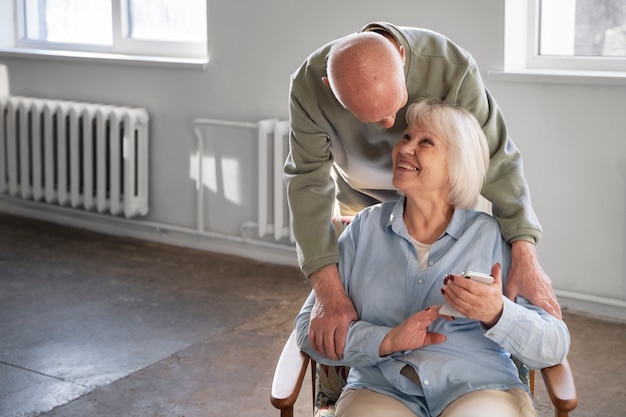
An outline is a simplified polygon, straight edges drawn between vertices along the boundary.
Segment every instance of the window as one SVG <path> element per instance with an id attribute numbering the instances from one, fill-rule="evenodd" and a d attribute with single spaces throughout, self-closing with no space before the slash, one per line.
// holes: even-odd
<path id="1" fill-rule="evenodd" d="M 15 0 L 17 26 L 16 43 L 17 48 L 40 49 L 160 57 L 202 59 L 207 60 L 206 0 Z"/>
<path id="2" fill-rule="evenodd" d="M 538 0 L 532 3 L 530 39 L 529 67 L 538 68 L 591 70 L 626 71 L 626 0 Z"/>

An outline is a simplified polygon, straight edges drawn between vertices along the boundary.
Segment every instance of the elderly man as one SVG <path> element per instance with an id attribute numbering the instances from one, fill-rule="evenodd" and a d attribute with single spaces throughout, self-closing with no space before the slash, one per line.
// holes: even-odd
<path id="1" fill-rule="evenodd" d="M 523 175 L 521 155 L 508 135 L 502 114 L 493 98 L 483 85 L 477 66 L 470 54 L 440 34 L 422 29 L 396 26 L 386 23 L 371 23 L 357 33 L 332 42 L 315 51 L 293 75 L 290 92 L 290 111 L 291 127 L 290 150 L 284 170 L 300 265 L 315 290 L 316 300 L 311 316 L 310 337 L 312 345 L 322 354 L 332 359 L 339 358 L 344 348 L 348 325 L 357 318 L 356 311 L 343 289 L 337 268 L 338 254 L 337 238 L 329 218 L 335 214 L 350 215 L 375 203 L 397 199 L 398 195 L 391 182 L 391 150 L 406 127 L 405 118 L 407 104 L 419 98 L 437 98 L 447 103 L 461 105 L 475 116 L 486 134 L 490 153 L 490 163 L 482 195 L 492 203 L 494 215 L 500 224 L 503 238 L 512 244 L 512 265 L 505 293 L 510 298 L 520 295 L 558 318 L 561 314 L 550 280 L 539 264 L 534 246 L 542 234 L 541 226 L 531 206 L 529 190 Z"/>

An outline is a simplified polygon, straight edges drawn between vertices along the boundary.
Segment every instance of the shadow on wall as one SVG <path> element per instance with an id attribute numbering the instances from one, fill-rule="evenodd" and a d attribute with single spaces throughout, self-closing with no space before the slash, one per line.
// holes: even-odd
<path id="1" fill-rule="evenodd" d="M 289 245 L 294 243 L 290 228 L 289 212 L 282 172 L 285 159 L 288 152 L 289 122 L 275 119 L 262 120 L 257 123 L 235 122 L 206 119 L 199 119 L 194 122 L 196 138 L 196 148 L 190 157 L 190 178 L 196 182 L 197 230 L 221 233 L 234 233 L 239 229 L 243 237 L 259 238 Z M 253 161 L 250 165 L 241 161 Z"/>
<path id="2" fill-rule="evenodd" d="M 200 229 L 229 234 L 238 234 L 237 226 L 254 218 L 254 210 L 258 197 L 256 182 L 258 167 L 249 165 L 243 161 L 255 161 L 258 150 L 257 142 L 256 124 L 242 123 L 237 125 L 225 126 L 204 124 L 197 126 L 197 142 L 196 149 L 190 156 L 189 177 L 196 183 L 198 213 L 197 218 L 197 225 Z"/>

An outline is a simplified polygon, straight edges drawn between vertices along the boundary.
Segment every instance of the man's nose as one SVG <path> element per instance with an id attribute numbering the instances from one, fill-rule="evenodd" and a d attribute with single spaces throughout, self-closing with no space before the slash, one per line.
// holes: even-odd
<path id="1" fill-rule="evenodd" d="M 379 121 L 379 124 L 384 128 L 390 128 L 394 125 L 395 121 L 395 115 L 393 115 L 384 118 Z"/>

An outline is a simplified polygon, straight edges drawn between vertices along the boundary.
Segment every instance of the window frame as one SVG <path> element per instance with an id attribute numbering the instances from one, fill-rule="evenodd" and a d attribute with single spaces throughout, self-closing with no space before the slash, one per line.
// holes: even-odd
<path id="1" fill-rule="evenodd" d="M 66 57 L 85 58 L 117 59 L 125 61 L 149 61 L 197 64 L 204 66 L 208 63 L 208 40 L 204 42 L 188 42 L 138 39 L 124 36 L 124 33 L 128 33 L 127 10 L 127 0 L 111 0 L 112 6 L 112 20 L 113 40 L 112 45 L 102 45 L 43 41 L 26 39 L 25 16 L 25 0 L 14 0 L 14 19 L 15 31 L 14 52 L 29 53 L 37 55 L 54 55 Z"/>
<path id="2" fill-rule="evenodd" d="M 533 70 L 553 70 L 576 71 L 597 71 L 620 72 L 626 72 L 626 57 L 599 57 L 577 56 L 552 56 L 539 54 L 540 34 L 540 4 L 541 0 L 528 0 L 528 7 L 527 52 L 527 68 Z"/>

